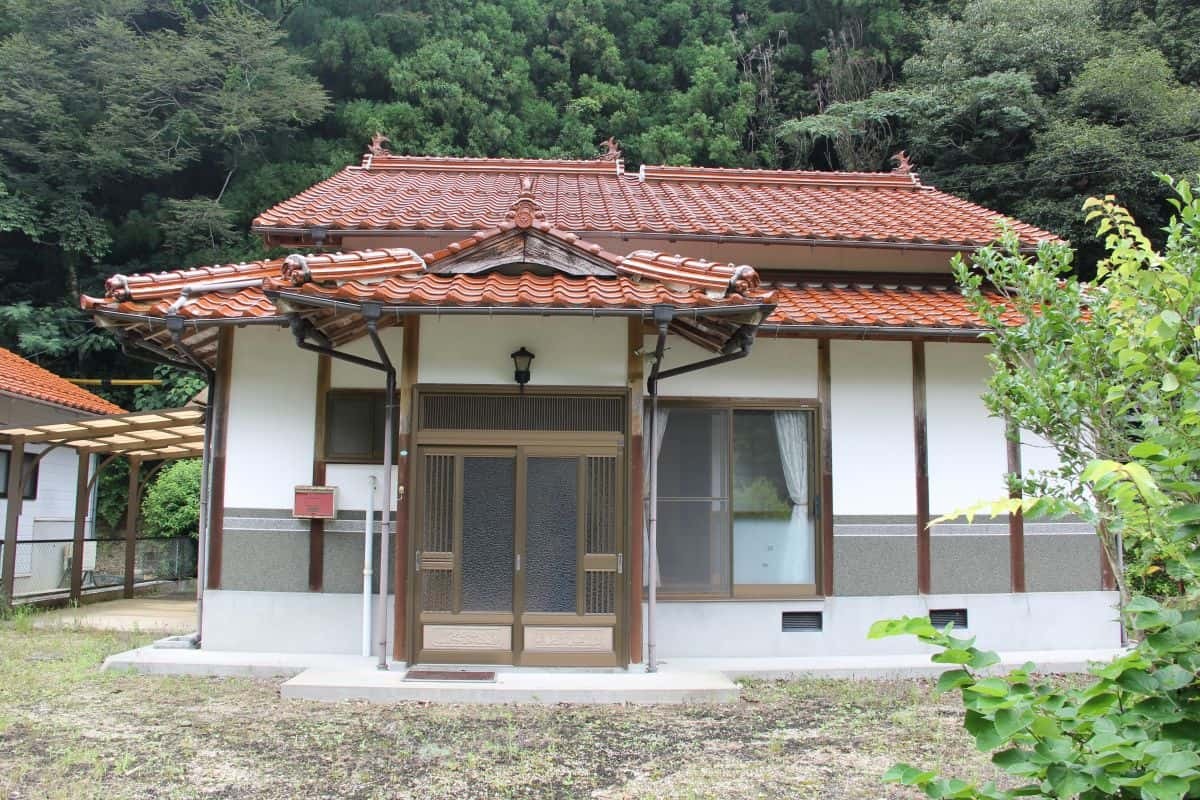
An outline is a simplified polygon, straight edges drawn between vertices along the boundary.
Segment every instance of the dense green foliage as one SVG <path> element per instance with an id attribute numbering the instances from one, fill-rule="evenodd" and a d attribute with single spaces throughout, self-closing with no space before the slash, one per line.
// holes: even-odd
<path id="1" fill-rule="evenodd" d="M 1137 642 L 1134 651 L 1092 669 L 1092 681 L 1073 688 L 1032 676 L 1033 664 L 1003 677 L 980 674 L 1000 660 L 967 640 L 933 628 L 928 619 L 887 620 L 873 626 L 872 637 L 911 634 L 940 650 L 932 660 L 952 667 L 939 681 L 937 691 L 960 691 L 966 708 L 965 725 L 982 751 L 994 751 L 993 762 L 1016 780 L 1015 789 L 945 778 L 905 764 L 895 767 L 888 778 L 922 788 L 932 798 L 1139 798 L 1143 800 L 1177 800 L 1200 796 L 1200 486 L 1195 467 L 1200 447 L 1200 202 L 1187 182 L 1174 183 L 1176 217 L 1169 222 L 1165 247 L 1158 252 L 1127 211 L 1111 198 L 1087 201 L 1088 220 L 1097 221 L 1109 256 L 1099 264 L 1099 282 L 1085 286 L 1070 274 L 1070 251 L 1045 246 L 1035 259 L 1019 255 L 1010 236 L 1004 248 L 987 248 L 977 256 L 975 273 L 959 262 L 957 268 L 975 308 L 990 321 L 994 371 L 985 400 L 991 410 L 1044 439 L 1063 460 L 1060 470 L 1027 478 L 1022 488 L 1038 496 L 998 501 L 993 510 L 1077 514 L 1094 524 L 1110 557 L 1117 556 L 1121 536 L 1130 557 L 1122 582 L 1125 623 Z M 1003 307 L 982 292 L 983 280 L 1004 287 L 1027 321 L 1013 328 L 1000 322 Z M 1144 592 L 1163 589 L 1155 576 L 1167 576 L 1174 596 L 1154 598 Z"/>
<path id="2" fill-rule="evenodd" d="M 165 537 L 196 536 L 198 531 L 200 506 L 199 501 L 202 467 L 201 459 L 185 459 L 171 463 L 164 467 L 146 491 L 142 507 L 142 522 L 141 535 L 151 537 Z"/>
<path id="3" fill-rule="evenodd" d="M 98 292 L 106 275 L 262 255 L 247 225 L 257 212 L 358 159 L 371 135 L 382 130 L 398 153 L 590 157 L 609 135 L 618 138 L 628 162 L 885 170 L 892 153 L 907 148 L 927 182 L 1080 239 L 1074 210 L 1085 193 L 1115 193 L 1156 232 L 1164 192 L 1150 176 L 1155 169 L 1185 175 L 1200 167 L 1200 58 L 1196 54 L 1200 12 L 1185 0 L 628 0 L 119 0 L 0 0 L 0 340 L 64 374 L 147 375 L 150 367 L 132 363 L 74 309 L 77 291 Z"/>

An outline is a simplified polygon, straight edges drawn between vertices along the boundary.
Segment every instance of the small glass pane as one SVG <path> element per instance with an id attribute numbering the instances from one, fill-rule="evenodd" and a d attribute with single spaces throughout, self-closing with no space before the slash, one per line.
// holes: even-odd
<path id="1" fill-rule="evenodd" d="M 810 414 L 803 411 L 755 411 L 734 411 L 733 529 L 734 549 L 734 580 L 737 585 L 814 584 L 814 527 L 810 504 Z"/>
<path id="2" fill-rule="evenodd" d="M 351 394 L 330 394 L 327 400 L 327 456 L 334 458 L 346 458 L 359 457 L 366 459 L 382 452 L 383 410 L 382 394 L 355 393 Z"/>
<path id="3" fill-rule="evenodd" d="M 578 462 L 576 458 L 532 457 L 527 459 L 526 557 L 528 565 L 525 577 L 526 610 L 532 612 L 553 612 L 572 613 L 576 612 L 578 501 Z"/>
<path id="4" fill-rule="evenodd" d="M 462 607 L 464 611 L 489 612 L 512 612 L 512 581 L 514 561 L 513 539 L 515 496 L 515 459 L 508 457 L 463 457 L 462 543 Z"/>
<path id="5" fill-rule="evenodd" d="M 730 575 L 729 552 L 729 514 L 726 500 L 660 501 L 658 521 L 658 544 L 660 585 L 663 591 L 678 593 L 728 593 Z"/>
<path id="6" fill-rule="evenodd" d="M 722 411 L 672 408 L 664 415 L 665 429 L 659 433 L 661 440 L 658 473 L 658 498 L 722 498 L 727 496 L 727 476 L 726 457 L 728 446 L 728 413 Z"/>

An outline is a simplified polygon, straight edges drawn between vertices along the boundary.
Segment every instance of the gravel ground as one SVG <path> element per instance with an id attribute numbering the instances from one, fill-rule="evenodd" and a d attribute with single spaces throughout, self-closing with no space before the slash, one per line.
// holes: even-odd
<path id="1" fill-rule="evenodd" d="M 907 761 L 961 775 L 994 775 L 990 767 L 959 728 L 960 710 L 954 699 L 932 700 L 929 681 L 858 681 L 816 680 L 747 683 L 740 703 L 718 706 L 598 707 L 564 705 L 555 707 L 327 704 L 280 700 L 277 681 L 162 677 L 99 672 L 104 656 L 147 643 L 150 636 L 115 632 L 34 629 L 28 619 L 0 622 L 0 799 L 25 800 L 48 798 L 306 798 L 403 798 L 471 800 L 475 798 L 790 798 L 896 798 L 915 797 L 877 779 L 894 761 Z"/>

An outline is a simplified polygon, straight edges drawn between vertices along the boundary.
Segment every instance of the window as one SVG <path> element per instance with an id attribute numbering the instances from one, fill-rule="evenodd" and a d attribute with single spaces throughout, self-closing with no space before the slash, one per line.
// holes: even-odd
<path id="1" fill-rule="evenodd" d="M 352 463 L 370 463 L 381 461 L 383 457 L 383 440 L 385 423 L 384 392 L 365 390 L 331 390 L 326 397 L 326 410 L 324 448 L 324 457 L 326 461 Z"/>
<path id="2" fill-rule="evenodd" d="M 660 586 L 663 594 L 685 596 L 782 597 L 815 593 L 815 528 L 811 478 L 813 412 L 805 409 L 757 409 L 660 406 L 657 433 L 660 437 L 658 531 Z"/>
<path id="3" fill-rule="evenodd" d="M 9 474 L 9 467 L 11 459 L 11 451 L 0 451 L 0 498 L 7 498 L 7 494 Z M 23 499 L 30 500 L 36 499 L 37 495 L 38 475 L 39 467 L 34 467 L 24 487 Z M 29 470 L 30 465 L 36 460 L 38 454 L 30 453 L 24 453 L 23 458 L 25 469 Z"/>

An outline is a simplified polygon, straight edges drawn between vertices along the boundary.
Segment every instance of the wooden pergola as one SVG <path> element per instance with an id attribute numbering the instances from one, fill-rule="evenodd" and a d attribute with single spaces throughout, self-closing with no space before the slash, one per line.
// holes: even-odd
<path id="1" fill-rule="evenodd" d="M 200 457 L 204 455 L 206 410 L 200 407 L 179 408 L 80 418 L 74 421 L 0 429 L 0 443 L 11 447 L 7 488 L 8 501 L 3 543 L 3 558 L 0 564 L 0 603 L 11 604 L 15 585 L 17 535 L 23 504 L 23 488 L 44 455 L 63 446 L 75 450 L 78 457 L 71 568 L 70 599 L 78 601 L 82 594 L 82 569 L 87 515 L 91 493 L 103 468 L 121 456 L 129 460 L 128 507 L 125 536 L 124 596 L 133 597 L 137 526 L 142 492 L 153 476 L 166 463 L 176 459 Z M 27 466 L 23 461 L 27 445 L 46 445 Z M 158 462 L 144 477 L 141 466 L 148 462 Z M 93 456 L 101 456 L 96 469 L 91 468 Z"/>

